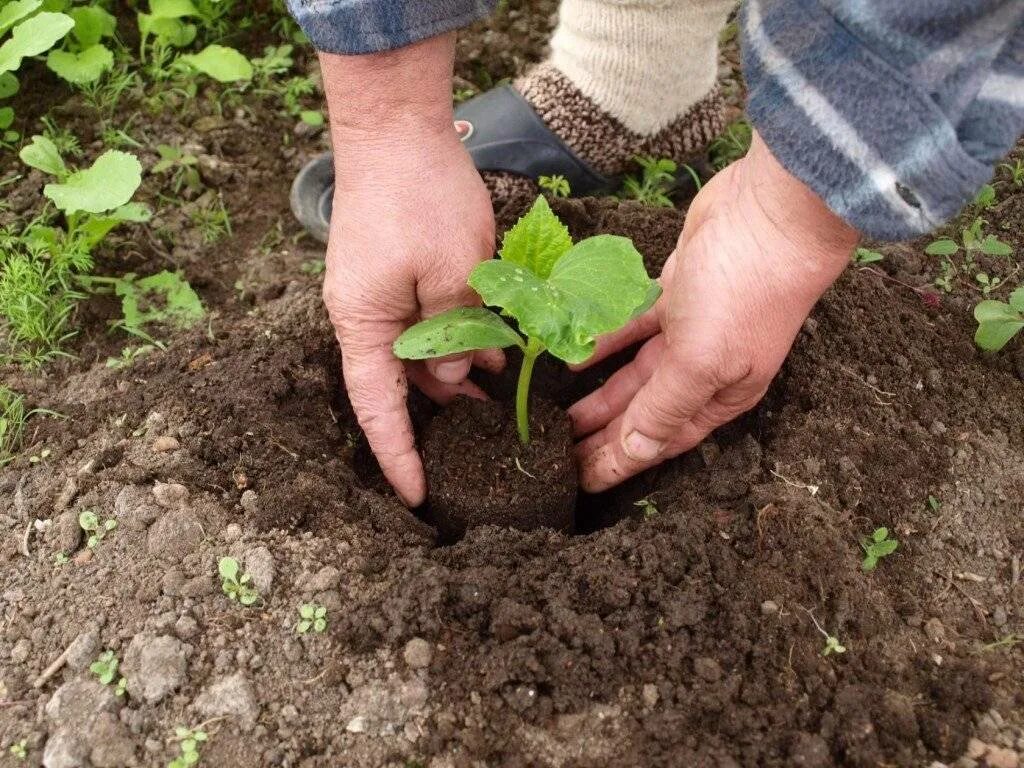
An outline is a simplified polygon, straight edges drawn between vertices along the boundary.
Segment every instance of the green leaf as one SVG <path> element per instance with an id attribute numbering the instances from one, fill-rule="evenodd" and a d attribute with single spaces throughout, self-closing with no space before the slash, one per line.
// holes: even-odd
<path id="1" fill-rule="evenodd" d="M 109 150 L 99 157 L 89 169 L 73 173 L 61 184 L 48 184 L 44 189 L 44 195 L 53 201 L 57 208 L 68 214 L 84 211 L 91 213 L 102 213 L 116 209 L 128 203 L 141 183 L 142 165 L 135 156 L 116 150 Z"/>
<path id="2" fill-rule="evenodd" d="M 24 163 L 29 166 L 61 179 L 67 175 L 67 168 L 55 144 L 47 137 L 40 135 L 32 136 L 32 142 L 20 150 L 19 157 Z"/>
<path id="3" fill-rule="evenodd" d="M 17 23 L 38 9 L 42 4 L 42 0 L 13 0 L 0 8 L 0 37 Z"/>
<path id="4" fill-rule="evenodd" d="M 958 252 L 959 246 L 955 241 L 949 238 L 942 238 L 931 243 L 925 249 L 925 253 L 929 255 L 945 256 L 949 256 Z"/>
<path id="5" fill-rule="evenodd" d="M 322 113 L 318 110 L 304 110 L 299 113 L 299 117 L 302 122 L 313 127 L 322 127 L 325 123 L 325 119 Z"/>
<path id="6" fill-rule="evenodd" d="M 10 72 L 0 73 L 0 99 L 6 99 L 16 94 L 19 90 L 20 84 L 17 78 Z"/>
<path id="7" fill-rule="evenodd" d="M 1024 328 L 1024 313 L 1016 310 L 1008 304 L 990 300 L 979 303 L 975 309 L 975 318 L 979 324 L 975 339 L 978 346 L 987 351 L 999 351 L 1019 332 Z"/>
<path id="8" fill-rule="evenodd" d="M 998 239 L 995 235 L 989 234 L 980 242 L 980 249 L 983 254 L 994 256 L 1011 256 L 1013 252 L 1013 248 L 1006 243 Z"/>
<path id="9" fill-rule="evenodd" d="M 75 24 L 70 17 L 62 13 L 40 13 L 18 24 L 13 30 L 11 37 L 0 46 L 0 73 L 16 71 L 20 66 L 23 58 L 38 55 L 50 49 L 70 31 Z"/>
<path id="10" fill-rule="evenodd" d="M 990 184 L 984 184 L 976 195 L 973 202 L 977 205 L 986 208 L 990 207 L 996 200 L 996 192 L 994 187 Z"/>
<path id="11" fill-rule="evenodd" d="M 128 203 L 105 215 L 91 215 L 81 226 L 81 231 L 85 234 L 87 244 L 91 247 L 102 241 L 109 232 L 121 223 L 146 223 L 152 218 L 152 212 L 146 205 L 138 203 Z"/>
<path id="12" fill-rule="evenodd" d="M 525 343 L 519 335 L 494 313 L 486 308 L 462 308 L 454 309 L 413 326 L 400 336 L 393 346 L 394 354 L 401 359 L 424 359 L 470 351 L 513 346 L 525 347 Z"/>
<path id="13" fill-rule="evenodd" d="M 552 211 L 545 197 L 541 196 L 536 201 L 530 211 L 517 222 L 505 235 L 500 253 L 503 260 L 528 268 L 540 278 L 547 278 L 556 262 L 572 247 L 572 240 L 567 228 Z"/>
<path id="14" fill-rule="evenodd" d="M 898 541 L 891 539 L 890 539 L 872 544 L 871 550 L 871 554 L 877 559 L 887 556 L 895 552 L 898 547 Z"/>
<path id="15" fill-rule="evenodd" d="M 221 578 L 227 580 L 231 581 L 236 580 L 239 568 L 239 565 L 236 559 L 229 557 L 221 557 L 218 562 L 218 572 Z"/>
<path id="16" fill-rule="evenodd" d="M 61 50 L 51 50 L 47 58 L 47 65 L 49 69 L 68 82 L 79 85 L 89 84 L 98 81 L 104 73 L 112 69 L 114 64 L 114 55 L 104 44 L 96 44 L 78 53 L 73 53 Z"/>
<path id="17" fill-rule="evenodd" d="M 0 110 L 0 131 L 5 131 L 12 125 L 15 118 L 15 113 L 12 107 L 2 107 Z"/>
<path id="18" fill-rule="evenodd" d="M 82 49 L 86 49 L 98 44 L 104 37 L 114 37 L 116 30 L 116 18 L 100 6 L 92 5 L 70 9 L 68 13 L 75 22 L 75 26 L 72 33 Z"/>
<path id="19" fill-rule="evenodd" d="M 1019 312 L 1024 313 L 1024 287 L 1019 287 L 1011 293 L 1008 300 L 1009 306 Z"/>
<path id="20" fill-rule="evenodd" d="M 210 45 L 197 54 L 182 55 L 179 60 L 220 82 L 226 83 L 251 80 L 253 75 L 253 66 L 246 57 L 235 49 L 218 45 Z"/>
<path id="21" fill-rule="evenodd" d="M 888 538 L 889 532 L 887 528 L 882 527 L 875 530 L 873 534 L 873 538 L 876 543 L 884 541 Z"/>
<path id="22" fill-rule="evenodd" d="M 197 16 L 198 12 L 192 0 L 151 0 L 150 5 L 150 15 L 155 18 L 160 19 L 175 19 L 190 16 Z"/>

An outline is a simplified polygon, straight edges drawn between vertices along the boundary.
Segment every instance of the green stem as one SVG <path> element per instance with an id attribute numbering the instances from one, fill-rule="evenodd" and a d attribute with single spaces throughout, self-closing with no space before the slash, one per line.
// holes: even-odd
<path id="1" fill-rule="evenodd" d="M 529 428 L 529 389 L 536 360 L 545 350 L 542 344 L 531 339 L 524 350 L 524 357 L 518 381 L 516 401 L 517 421 L 519 436 L 523 445 L 528 445 L 530 441 Z"/>

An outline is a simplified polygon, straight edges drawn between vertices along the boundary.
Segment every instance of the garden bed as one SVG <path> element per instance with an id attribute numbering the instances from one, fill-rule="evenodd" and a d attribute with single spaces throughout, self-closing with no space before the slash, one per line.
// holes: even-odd
<path id="1" fill-rule="evenodd" d="M 326 143 L 323 135 L 259 105 L 239 114 L 174 113 L 142 122 L 147 144 L 197 142 L 203 177 L 233 215 L 230 237 L 205 245 L 186 211 L 159 206 L 155 224 L 126 231 L 100 258 L 103 274 L 181 268 L 205 303 L 209 319 L 191 330 L 164 334 L 167 346 L 118 369 L 105 364 L 127 341 L 108 332 L 112 301 L 84 304 L 71 358 L 36 371 L 3 368 L 3 382 L 63 418 L 31 417 L 21 457 L 0 471 L 0 747 L 25 742 L 27 764 L 38 764 L 45 750 L 99 766 L 165 765 L 180 752 L 174 729 L 202 727 L 201 764 L 215 766 L 845 766 L 1012 765 L 1024 748 L 1024 350 L 1019 341 L 995 358 L 976 350 L 969 288 L 936 299 L 926 288 L 936 275 L 922 243 L 884 247 L 885 261 L 848 271 L 809 319 L 763 404 L 688 454 L 599 497 L 579 497 L 573 534 L 478 527 L 452 544 L 431 527 L 429 510 L 409 513 L 380 480 L 339 382 L 340 358 L 321 303 L 315 267 L 323 251 L 298 231 L 287 210 L 287 180 Z M 576 239 L 605 232 L 632 237 L 655 275 L 675 245 L 683 214 L 610 199 L 552 202 Z M 501 78 L 537 55 L 535 30 L 546 24 L 551 4 L 525 9 L 514 8 L 463 40 L 461 74 L 480 85 L 480 67 Z M 1000 202 L 984 214 L 990 230 L 1024 254 L 1024 190 L 999 175 Z M 600 372 L 573 376 L 550 361 L 538 367 L 533 393 L 564 406 L 593 387 Z M 217 561 L 236 557 L 261 597 L 246 608 L 223 593 Z M 861 540 L 884 525 L 901 544 L 871 572 L 863 571 Z M 93 549 L 86 546 L 77 519 L 85 509 L 118 523 Z M 108 648 L 121 660 L 113 685 L 104 686 L 88 667 Z M 326 608 L 326 631 L 296 632 L 303 603 Z M 438 411 L 416 394 L 412 405 L 421 435 Z M 501 228 L 510 226 L 532 201 L 523 198 L 497 211 Z M 515 385 L 511 373 L 479 382 L 500 399 Z M 89 133 L 72 100 L 62 108 L 71 128 Z M 42 178 L 21 181 L 18 194 L 38 197 Z M 824 655 L 828 633 L 846 652 Z M 142 197 L 157 202 L 155 181 L 148 179 Z M 47 667 L 70 648 L 64 664 L 46 677 Z M 114 694 L 121 673 L 128 692 Z"/>

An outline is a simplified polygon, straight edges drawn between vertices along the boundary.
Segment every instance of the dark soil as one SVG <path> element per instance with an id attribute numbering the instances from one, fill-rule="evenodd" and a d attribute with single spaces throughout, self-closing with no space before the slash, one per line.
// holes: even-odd
<path id="1" fill-rule="evenodd" d="M 460 398 L 432 420 L 422 440 L 422 452 L 430 490 L 429 519 L 447 542 L 461 537 L 467 529 L 481 525 L 495 525 L 527 531 L 543 528 L 572 532 L 578 482 L 571 425 L 566 414 L 543 400 L 534 400 L 530 413 L 531 439 L 527 446 L 522 445 L 517 431 L 514 408 L 507 404 Z"/>
<path id="2" fill-rule="evenodd" d="M 216 188 L 232 212 L 236 235 L 217 244 L 201 244 L 181 209 L 159 211 L 168 235 L 149 230 L 121 241 L 99 258 L 105 272 L 181 267 L 212 310 L 209 327 L 162 335 L 168 346 L 122 371 L 104 366 L 127 341 L 108 333 L 108 314 L 90 302 L 79 320 L 78 356 L 37 373 L 0 370 L 30 404 L 67 415 L 29 420 L 24 456 L 0 471 L 0 754 L 27 740 L 28 765 L 38 765 L 46 745 L 74 745 L 92 766 L 165 766 L 175 756 L 174 727 L 206 723 L 203 765 L 469 768 L 471 766 L 1006 766 L 1024 750 L 1024 342 L 986 357 L 973 344 L 970 277 L 937 303 L 925 294 L 936 274 L 920 242 L 884 248 L 886 260 L 870 269 L 849 269 L 806 324 L 777 382 L 756 410 L 708 439 L 696 450 L 599 497 L 580 498 L 574 533 L 483 526 L 440 546 L 437 532 L 361 471 L 359 430 L 339 381 L 340 358 L 320 302 L 318 280 L 299 268 L 323 250 L 300 235 L 287 212 L 287 180 L 302 162 L 325 147 L 322 135 L 295 134 L 290 122 L 262 107 L 198 131 L 205 101 L 152 118 L 150 138 L 176 144 L 198 137 L 206 155 L 229 158 Z M 632 237 L 656 269 L 673 249 L 682 224 L 679 211 L 645 208 L 612 200 L 559 203 L 557 209 L 578 238 L 605 231 Z M 469 38 L 486 68 L 491 50 L 511 51 L 546 24 L 552 3 L 512 3 L 496 25 Z M 1024 191 L 997 176 L 997 209 L 985 212 L 993 231 L 1024 255 Z M 566 404 L 597 385 L 606 371 L 574 376 L 556 364 L 537 369 L 533 401 Z M 217 558 L 236 556 L 259 586 L 261 601 L 251 610 L 224 597 L 217 579 Z M 106 648 L 132 661 L 128 697 L 106 698 L 87 665 Z M 137 649 L 171 648 L 184 673 L 163 696 L 150 700 L 130 692 L 167 672 Z M 861 570 L 860 538 L 885 524 L 901 542 L 872 574 Z M 85 548 L 76 524 L 79 511 L 115 518 L 120 525 L 95 550 Z M 315 601 L 329 612 L 324 635 L 295 633 L 299 604 Z M 92 643 L 49 679 L 31 683 L 80 636 Z M 74 692 L 99 705 L 83 714 L 57 704 Z M 423 429 L 440 431 L 435 409 L 415 398 Z M 521 65 L 511 54 L 495 54 L 496 71 L 510 73 Z M 497 214 L 505 227 L 529 201 L 514 201 Z M 847 647 L 827 657 L 821 628 Z M 26 177 L 21 194 L 36 194 L 42 178 Z M 507 400 L 508 376 L 487 383 Z M 535 404 L 541 427 L 562 429 Z"/>

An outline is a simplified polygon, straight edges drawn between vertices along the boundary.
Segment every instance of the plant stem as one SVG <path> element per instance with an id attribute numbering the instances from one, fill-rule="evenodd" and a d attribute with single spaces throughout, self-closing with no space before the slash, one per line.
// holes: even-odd
<path id="1" fill-rule="evenodd" d="M 543 345 L 531 338 L 524 350 L 524 357 L 518 381 L 516 401 L 517 421 L 519 436 L 523 445 L 528 445 L 530 441 L 529 430 L 529 391 L 535 362 L 539 355 L 545 351 Z"/>

